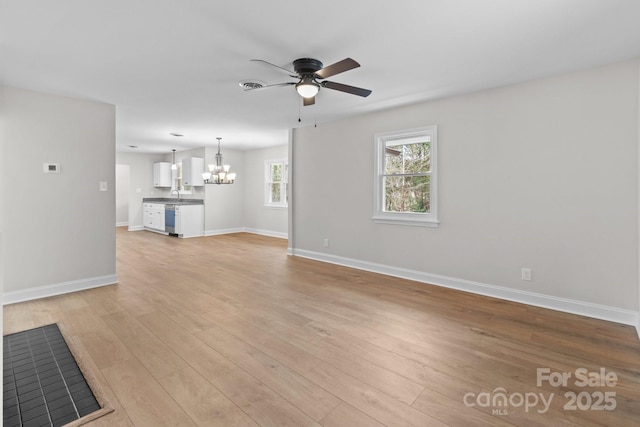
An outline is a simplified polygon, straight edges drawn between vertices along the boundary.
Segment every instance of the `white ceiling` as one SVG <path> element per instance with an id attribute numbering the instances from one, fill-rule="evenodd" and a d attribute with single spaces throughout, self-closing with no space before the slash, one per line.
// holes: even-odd
<path id="1" fill-rule="evenodd" d="M 326 0 L 316 3 L 279 0 L 264 1 L 250 0 L 0 0 L 0 82 L 7 85 L 116 104 L 118 151 L 165 152 L 215 144 L 218 135 L 226 148 L 247 149 L 286 143 L 289 128 L 317 124 L 354 114 L 489 88 L 613 62 L 640 57 L 640 0 Z M 350 56 L 363 66 L 328 79 L 374 90 L 368 99 L 322 88 L 314 106 L 304 107 L 293 86 L 244 93 L 237 82 L 255 78 L 271 84 L 293 80 L 276 69 L 249 59 L 263 59 L 289 69 L 294 58 L 313 57 L 328 65 Z M 185 134 L 181 139 L 170 136 L 171 131 Z"/>

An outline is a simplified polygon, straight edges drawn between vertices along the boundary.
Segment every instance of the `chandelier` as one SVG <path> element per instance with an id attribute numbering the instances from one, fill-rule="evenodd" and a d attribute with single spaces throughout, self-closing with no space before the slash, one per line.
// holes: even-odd
<path id="1" fill-rule="evenodd" d="M 209 171 L 202 174 L 205 184 L 233 184 L 236 177 L 236 173 L 230 173 L 230 165 L 223 165 L 222 155 L 220 151 L 220 145 L 221 137 L 217 137 L 218 145 L 218 151 L 215 157 L 215 164 L 208 164 Z"/>

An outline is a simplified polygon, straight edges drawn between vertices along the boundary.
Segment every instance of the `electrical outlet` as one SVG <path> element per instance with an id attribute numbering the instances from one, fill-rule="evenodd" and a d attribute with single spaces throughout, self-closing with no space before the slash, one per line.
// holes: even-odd
<path id="1" fill-rule="evenodd" d="M 532 272 L 530 268 L 522 268 L 521 273 L 521 280 L 526 281 L 531 281 L 532 279 Z"/>
<path id="2" fill-rule="evenodd" d="M 328 248 L 329 246 L 329 239 L 324 239 L 323 243 L 325 248 Z"/>

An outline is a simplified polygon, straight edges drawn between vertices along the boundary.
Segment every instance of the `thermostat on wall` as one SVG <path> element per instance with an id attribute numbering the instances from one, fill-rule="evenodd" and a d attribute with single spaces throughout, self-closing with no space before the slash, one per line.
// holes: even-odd
<path id="1" fill-rule="evenodd" d="M 60 164 L 58 163 L 43 163 L 43 172 L 46 173 L 60 173 Z"/>

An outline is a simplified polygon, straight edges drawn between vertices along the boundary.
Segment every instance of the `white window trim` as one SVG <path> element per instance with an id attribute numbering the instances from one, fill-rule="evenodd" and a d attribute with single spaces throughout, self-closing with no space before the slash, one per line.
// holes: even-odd
<path id="1" fill-rule="evenodd" d="M 383 133 L 379 133 L 374 136 L 374 174 L 373 221 L 377 223 L 429 227 L 439 227 L 437 197 L 437 126 L 426 127 Z M 422 137 L 429 136 L 431 144 L 431 166 L 430 213 L 385 212 L 383 208 L 384 198 L 383 192 L 384 188 L 383 179 L 385 164 L 385 149 L 387 141 Z"/>
<path id="2" fill-rule="evenodd" d="M 272 209 L 279 209 L 284 210 L 288 208 L 287 200 L 286 195 L 286 184 L 281 189 L 281 194 L 283 198 L 283 202 L 276 203 L 270 202 L 270 186 L 271 182 L 270 179 L 271 165 L 274 164 L 281 163 L 284 165 L 288 165 L 287 159 L 273 159 L 269 160 L 265 160 L 264 177 L 264 207 Z M 288 176 L 284 173 L 285 171 L 283 169 L 283 179 L 282 183 L 284 184 L 288 183 Z"/>

